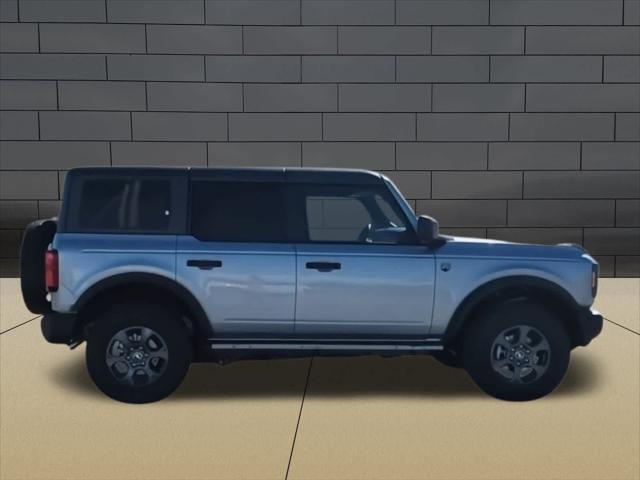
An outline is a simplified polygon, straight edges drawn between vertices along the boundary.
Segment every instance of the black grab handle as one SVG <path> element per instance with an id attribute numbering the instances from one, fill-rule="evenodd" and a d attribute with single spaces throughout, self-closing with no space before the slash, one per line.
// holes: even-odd
<path id="1" fill-rule="evenodd" d="M 214 268 L 218 268 L 222 267 L 222 262 L 218 260 L 187 260 L 187 267 L 193 267 L 198 268 L 202 270 L 210 270 Z"/>
<path id="2" fill-rule="evenodd" d="M 335 270 L 341 270 L 341 264 L 336 262 L 306 262 L 306 269 L 313 269 L 317 270 L 321 272 L 329 272 Z"/>

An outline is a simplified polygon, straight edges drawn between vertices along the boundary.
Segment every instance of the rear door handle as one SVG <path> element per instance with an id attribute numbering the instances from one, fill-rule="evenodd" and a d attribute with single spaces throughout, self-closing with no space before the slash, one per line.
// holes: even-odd
<path id="1" fill-rule="evenodd" d="M 336 262 L 306 262 L 306 269 L 313 269 L 317 270 L 321 272 L 329 272 L 335 270 L 341 270 L 341 264 Z"/>
<path id="2" fill-rule="evenodd" d="M 222 262 L 218 260 L 198 260 L 194 259 L 187 261 L 187 266 L 197 268 L 203 270 L 210 270 L 214 268 L 218 268 L 222 267 Z"/>

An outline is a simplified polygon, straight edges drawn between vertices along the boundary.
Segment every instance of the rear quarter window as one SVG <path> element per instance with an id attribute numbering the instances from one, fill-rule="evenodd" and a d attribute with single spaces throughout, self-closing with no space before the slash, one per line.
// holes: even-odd
<path id="1" fill-rule="evenodd" d="M 183 198 L 184 187 L 180 188 L 180 178 L 144 176 L 88 176 L 75 178 L 66 199 L 65 231 L 83 233 L 136 233 L 175 234 L 184 229 L 184 204 L 187 198 Z"/>

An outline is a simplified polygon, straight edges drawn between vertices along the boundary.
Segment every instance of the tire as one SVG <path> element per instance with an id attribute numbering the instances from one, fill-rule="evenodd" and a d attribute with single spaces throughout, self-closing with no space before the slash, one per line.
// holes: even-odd
<path id="1" fill-rule="evenodd" d="M 466 332 L 464 340 L 464 365 L 471 377 L 482 390 L 498 399 L 514 401 L 527 401 L 542 397 L 552 392 L 561 382 L 568 368 L 571 347 L 569 337 L 560 318 L 541 305 L 528 301 L 519 300 L 506 302 L 495 306 L 474 319 Z"/>
<path id="2" fill-rule="evenodd" d="M 57 229 L 57 221 L 53 219 L 42 219 L 30 223 L 25 229 L 22 240 L 20 256 L 20 280 L 23 299 L 28 309 L 33 313 L 47 313 L 51 311 L 51 305 L 47 298 L 44 274 L 44 254 L 53 239 Z"/>
<path id="3" fill-rule="evenodd" d="M 192 343 L 186 327 L 181 323 L 179 313 L 163 305 L 140 303 L 123 303 L 106 312 L 96 319 L 89 331 L 86 352 L 86 364 L 89 375 L 100 390 L 113 399 L 128 403 L 147 403 L 160 400 L 173 393 L 182 382 L 189 368 L 192 357 Z"/>
<path id="4" fill-rule="evenodd" d="M 452 350 L 448 349 L 444 349 L 444 350 L 434 353 L 433 356 L 438 362 L 448 367 L 455 368 L 463 368 L 463 364 L 461 356 L 456 352 Z"/>

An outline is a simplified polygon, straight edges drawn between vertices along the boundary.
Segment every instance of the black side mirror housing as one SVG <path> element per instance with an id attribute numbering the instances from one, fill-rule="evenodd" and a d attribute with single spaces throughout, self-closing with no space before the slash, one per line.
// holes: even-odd
<path id="1" fill-rule="evenodd" d="M 423 215 L 418 217 L 417 232 L 421 242 L 427 245 L 440 245 L 443 241 L 439 234 L 439 223 L 434 218 Z"/>

